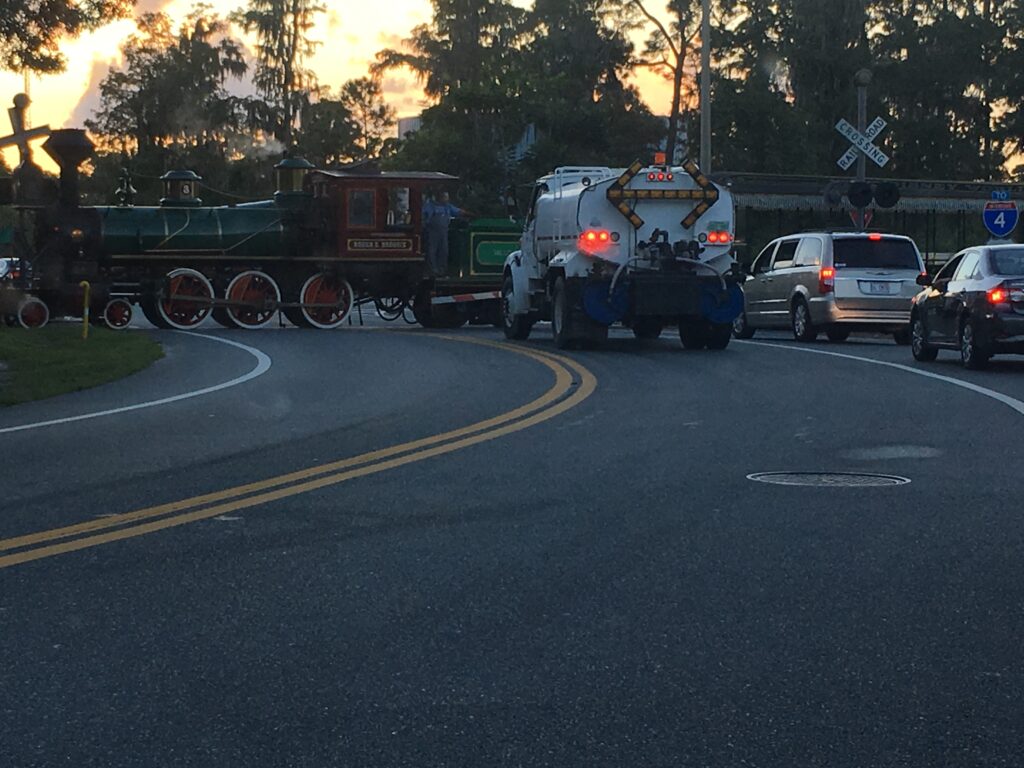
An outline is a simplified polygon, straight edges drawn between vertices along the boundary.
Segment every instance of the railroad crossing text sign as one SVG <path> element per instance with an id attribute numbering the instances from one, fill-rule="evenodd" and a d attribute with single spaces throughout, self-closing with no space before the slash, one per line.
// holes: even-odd
<path id="1" fill-rule="evenodd" d="M 857 161 L 858 155 L 861 152 L 881 168 L 888 164 L 890 158 L 879 148 L 873 144 L 874 139 L 885 129 L 887 123 L 882 117 L 877 117 L 870 125 L 863 134 L 845 119 L 841 119 L 835 126 L 837 131 L 851 142 L 853 146 L 838 160 L 838 164 L 843 170 L 847 170 Z"/>
<path id="2" fill-rule="evenodd" d="M 993 237 L 1000 239 L 1005 238 L 1014 230 L 1018 222 L 1019 214 L 1016 202 L 1008 200 L 994 200 L 986 203 L 983 213 L 984 224 Z"/>

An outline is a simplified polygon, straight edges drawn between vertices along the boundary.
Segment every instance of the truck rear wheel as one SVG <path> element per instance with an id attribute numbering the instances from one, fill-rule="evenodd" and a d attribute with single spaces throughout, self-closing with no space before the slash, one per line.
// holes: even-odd
<path id="1" fill-rule="evenodd" d="M 709 339 L 709 331 L 708 324 L 703 321 L 689 321 L 681 320 L 679 324 L 679 334 L 681 342 L 684 348 L 688 350 L 700 350 L 707 346 Z"/>
<path id="2" fill-rule="evenodd" d="M 632 326 L 633 333 L 637 339 L 644 340 L 653 340 L 659 338 L 663 330 L 663 323 L 658 317 L 639 317 L 634 320 Z"/>
<path id="3" fill-rule="evenodd" d="M 506 337 L 511 340 L 525 340 L 529 337 L 533 323 L 526 315 L 517 315 L 512 313 L 512 301 L 514 290 L 514 283 L 511 275 L 505 275 L 501 290 L 500 311 L 503 331 Z"/>
<path id="4" fill-rule="evenodd" d="M 555 282 L 553 290 L 552 313 L 552 329 L 553 337 L 556 347 L 560 349 L 567 349 L 573 346 L 577 340 L 572 334 L 572 310 L 564 277 L 558 277 Z"/>
<path id="5" fill-rule="evenodd" d="M 712 323 L 707 331 L 707 340 L 706 344 L 708 349 L 718 351 L 725 350 L 728 346 L 732 337 L 733 328 L 732 324 L 718 324 Z"/>

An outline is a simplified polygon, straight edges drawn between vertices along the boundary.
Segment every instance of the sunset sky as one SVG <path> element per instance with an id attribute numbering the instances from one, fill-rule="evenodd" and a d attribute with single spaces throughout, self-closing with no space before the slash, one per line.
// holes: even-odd
<path id="1" fill-rule="evenodd" d="M 327 0 L 328 12 L 322 15 L 313 37 L 323 43 L 310 65 L 322 84 L 335 88 L 348 79 L 364 75 L 377 50 L 387 47 L 398 47 L 414 26 L 429 20 L 431 9 L 429 0 L 380 0 L 376 3 L 357 0 Z M 119 45 L 135 28 L 132 20 L 123 20 L 64 45 L 69 67 L 63 74 L 31 78 L 30 88 L 33 101 L 30 116 L 33 125 L 48 124 L 53 127 L 79 127 L 98 104 L 98 85 L 110 67 L 120 64 Z M 423 105 L 423 96 L 413 77 L 405 73 L 393 72 L 384 81 L 385 96 L 401 117 L 418 114 Z M 668 112 L 667 85 L 658 77 L 645 72 L 638 75 L 636 80 L 649 106 L 657 113 Z M 184 16 L 193 4 L 192 0 L 137 0 L 136 12 L 161 9 L 175 17 Z M 0 99 L 6 109 L 14 95 L 23 89 L 23 78 L 18 75 L 0 72 Z M 224 16 L 242 4 L 241 0 L 208 0 L 208 4 Z M 1 115 L 0 136 L 8 133 L 10 127 L 5 115 Z M 16 151 L 8 150 L 6 157 L 9 164 L 16 161 Z M 36 152 L 36 162 L 48 161 L 43 152 Z M 531 0 L 513 0 L 525 8 Z"/>

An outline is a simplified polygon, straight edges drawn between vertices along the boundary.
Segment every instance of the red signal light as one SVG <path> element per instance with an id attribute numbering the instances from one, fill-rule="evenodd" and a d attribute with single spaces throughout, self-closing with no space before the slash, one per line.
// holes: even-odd
<path id="1" fill-rule="evenodd" d="M 819 271 L 819 293 L 824 295 L 832 292 L 834 288 L 835 269 L 832 267 L 822 267 Z"/>
<path id="2" fill-rule="evenodd" d="M 707 237 L 707 241 L 714 244 L 719 242 L 719 233 L 714 231 L 708 233 Z"/>

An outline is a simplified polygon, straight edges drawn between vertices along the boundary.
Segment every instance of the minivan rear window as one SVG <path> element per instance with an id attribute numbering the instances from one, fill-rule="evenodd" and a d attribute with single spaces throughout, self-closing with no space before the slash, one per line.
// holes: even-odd
<path id="1" fill-rule="evenodd" d="M 835 269 L 850 268 L 862 268 L 919 270 L 920 266 L 916 249 L 910 241 L 901 239 L 884 239 L 876 240 L 856 238 L 836 238 L 833 243 L 834 265 Z"/>
<path id="2" fill-rule="evenodd" d="M 994 273 L 1001 276 L 1019 276 L 1024 275 L 1024 248 L 1020 249 L 990 251 L 990 262 Z"/>

